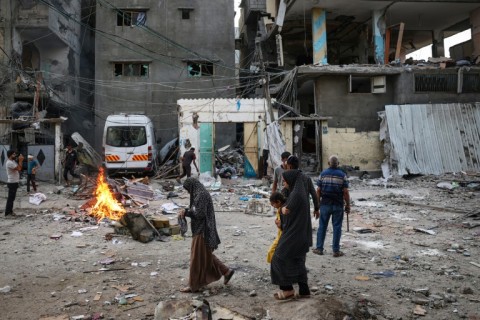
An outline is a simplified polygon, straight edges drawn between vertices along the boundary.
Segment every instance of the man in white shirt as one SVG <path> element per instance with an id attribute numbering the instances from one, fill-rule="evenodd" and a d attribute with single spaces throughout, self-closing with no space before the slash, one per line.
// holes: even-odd
<path id="1" fill-rule="evenodd" d="M 22 168 L 24 157 L 21 153 L 18 157 L 18 164 L 15 160 L 17 153 L 13 150 L 7 150 L 7 157 L 8 159 L 6 163 L 7 177 L 8 196 L 6 204 L 5 213 L 5 217 L 12 216 L 16 216 L 13 212 L 13 205 L 15 200 L 20 178 L 20 172 Z"/>

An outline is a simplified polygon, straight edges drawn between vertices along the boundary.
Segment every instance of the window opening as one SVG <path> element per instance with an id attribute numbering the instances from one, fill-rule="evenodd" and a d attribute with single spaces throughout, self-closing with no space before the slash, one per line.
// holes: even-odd
<path id="1" fill-rule="evenodd" d="M 185 20 L 190 19 L 190 11 L 192 10 L 186 9 L 181 9 L 182 15 L 182 19 Z"/>
<path id="2" fill-rule="evenodd" d="M 213 63 L 208 62 L 202 63 L 192 62 L 188 62 L 187 64 L 188 76 L 191 77 L 213 76 Z"/>
<path id="3" fill-rule="evenodd" d="M 114 71 L 115 77 L 123 76 L 144 77 L 148 77 L 149 73 L 149 65 L 145 63 L 115 63 L 114 66 Z"/>
<path id="4" fill-rule="evenodd" d="M 350 76 L 350 93 L 371 93 L 371 89 L 372 89 L 371 85 L 371 81 L 370 77 Z"/>
<path id="5" fill-rule="evenodd" d="M 142 10 L 120 10 L 118 11 L 117 12 L 117 26 L 144 26 L 146 22 L 146 11 Z"/>

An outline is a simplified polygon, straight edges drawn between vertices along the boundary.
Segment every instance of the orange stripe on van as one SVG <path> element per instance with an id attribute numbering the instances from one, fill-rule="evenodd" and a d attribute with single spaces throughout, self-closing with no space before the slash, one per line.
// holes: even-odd
<path id="1" fill-rule="evenodd" d="M 105 158 L 106 162 L 115 162 L 120 160 L 120 157 L 117 155 L 106 155 Z"/>
<path id="2" fill-rule="evenodd" d="M 132 160 L 135 161 L 148 161 L 148 154 L 135 154 L 137 155 L 133 155 Z"/>

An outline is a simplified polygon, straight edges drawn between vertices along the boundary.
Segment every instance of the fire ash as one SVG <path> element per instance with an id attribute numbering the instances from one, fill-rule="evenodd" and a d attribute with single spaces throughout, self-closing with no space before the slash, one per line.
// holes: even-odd
<path id="1" fill-rule="evenodd" d="M 121 203 L 116 200 L 109 187 L 105 179 L 104 169 L 100 167 L 99 173 L 97 179 L 97 187 L 94 193 L 97 201 L 92 207 L 90 214 L 95 217 L 99 221 L 105 218 L 112 220 L 119 220 L 126 212 Z"/>

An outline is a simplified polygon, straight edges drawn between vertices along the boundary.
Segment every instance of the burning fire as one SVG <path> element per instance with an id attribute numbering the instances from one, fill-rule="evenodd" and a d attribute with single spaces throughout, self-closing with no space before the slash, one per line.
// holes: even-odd
<path id="1" fill-rule="evenodd" d="M 96 199 L 96 203 L 92 207 L 91 211 L 91 215 L 97 218 L 99 221 L 105 218 L 113 220 L 119 220 L 126 212 L 121 203 L 120 203 L 115 199 L 106 182 L 103 168 L 100 169 L 97 179 L 97 187 L 94 193 Z"/>

